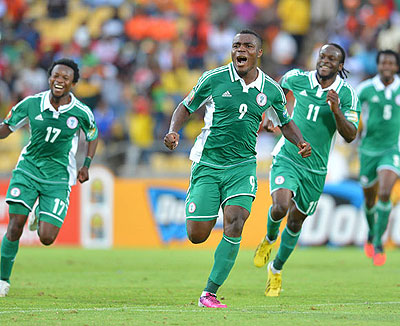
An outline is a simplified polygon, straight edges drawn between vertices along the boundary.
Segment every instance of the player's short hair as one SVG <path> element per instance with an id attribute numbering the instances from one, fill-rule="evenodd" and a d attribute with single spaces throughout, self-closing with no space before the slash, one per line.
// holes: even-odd
<path id="1" fill-rule="evenodd" d="M 376 62 L 378 65 L 380 57 L 383 54 L 387 55 L 391 55 L 395 57 L 396 61 L 397 64 L 400 69 L 400 60 L 399 55 L 395 51 L 388 49 L 384 50 L 382 50 L 378 51 L 376 58 Z"/>
<path id="2" fill-rule="evenodd" d="M 260 49 L 261 49 L 263 45 L 263 41 L 260 35 L 254 31 L 249 29 L 245 29 L 241 30 L 238 34 L 250 34 L 255 36 L 256 37 L 259 44 L 258 44 Z"/>
<path id="3" fill-rule="evenodd" d="M 79 69 L 77 63 L 76 63 L 72 60 L 67 58 L 63 58 L 56 61 L 54 61 L 50 68 L 48 70 L 48 76 L 50 77 L 53 70 L 56 65 L 64 65 L 70 67 L 74 72 L 74 74 L 73 83 L 77 83 L 80 77 Z"/>
<path id="4" fill-rule="evenodd" d="M 327 44 L 336 47 L 341 53 L 342 58 L 341 59 L 340 63 L 344 64 L 342 70 L 339 71 L 339 74 L 342 79 L 347 78 L 347 73 L 349 73 L 349 71 L 348 70 L 344 68 L 345 59 L 346 57 L 346 53 L 342 46 L 336 43 L 329 43 Z"/>

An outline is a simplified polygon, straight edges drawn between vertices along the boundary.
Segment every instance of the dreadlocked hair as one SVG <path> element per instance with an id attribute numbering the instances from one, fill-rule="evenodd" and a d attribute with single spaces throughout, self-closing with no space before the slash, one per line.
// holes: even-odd
<path id="1" fill-rule="evenodd" d="M 346 69 L 344 68 L 344 64 L 346 55 L 345 51 L 339 44 L 335 43 L 329 43 L 327 44 L 336 47 L 341 52 L 342 58 L 340 62 L 341 63 L 343 64 L 342 70 L 339 70 L 339 76 L 343 79 L 347 78 L 348 77 L 347 74 L 351 73 Z"/>

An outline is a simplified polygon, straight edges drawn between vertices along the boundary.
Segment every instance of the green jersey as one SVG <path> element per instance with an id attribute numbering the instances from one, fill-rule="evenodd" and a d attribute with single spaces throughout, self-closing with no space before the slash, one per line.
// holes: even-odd
<path id="1" fill-rule="evenodd" d="M 24 148 L 21 153 L 16 169 L 36 180 L 44 183 L 74 185 L 77 177 L 75 156 L 78 146 L 79 134 L 80 128 L 84 132 L 87 141 L 91 141 L 97 138 L 98 132 L 91 110 L 81 102 L 71 93 L 71 100 L 69 104 L 60 106 L 57 112 L 50 102 L 50 91 L 46 91 L 32 96 L 27 97 L 13 107 L 4 121 L 12 132 L 25 124 L 29 123 L 31 135 L 28 143 Z"/>
<path id="2" fill-rule="evenodd" d="M 255 149 L 257 136 L 263 113 L 266 112 L 267 117 L 272 120 L 278 125 L 283 125 L 291 121 L 285 106 L 286 101 L 283 91 L 279 85 L 258 68 L 258 78 L 247 86 L 243 79 L 239 77 L 232 63 L 226 65 L 204 73 L 199 79 L 197 84 L 183 101 L 190 114 L 204 105 L 206 110 L 204 118 L 205 125 L 196 140 L 189 157 L 193 162 L 205 164 L 217 168 L 226 168 L 248 162 L 254 162 L 256 153 Z"/>
<path id="3" fill-rule="evenodd" d="M 338 76 L 332 85 L 328 88 L 322 89 L 316 77 L 316 71 L 303 71 L 298 69 L 294 69 L 286 73 L 282 78 L 281 84 L 283 88 L 291 90 L 295 98 L 295 103 L 293 115 L 293 120 L 299 128 L 305 140 L 310 143 L 312 150 L 311 156 L 307 158 L 302 158 L 298 153 L 299 149 L 293 144 L 282 138 L 273 151 L 273 155 L 278 155 L 312 172 L 319 174 L 327 174 L 327 169 L 328 160 L 336 129 L 336 121 L 328 103 L 326 101 L 328 91 L 331 89 L 338 93 L 339 99 L 339 106 L 346 119 L 352 123 L 358 128 L 360 112 L 360 105 L 356 93 L 350 85 Z"/>
<path id="4" fill-rule="evenodd" d="M 359 98 L 363 112 L 362 117 L 363 129 L 361 142 L 359 150 L 364 154 L 373 155 L 379 155 L 387 151 L 395 149 L 400 150 L 399 146 L 400 116 L 400 78 L 395 74 L 394 81 L 389 85 L 385 87 L 378 75 L 373 78 L 362 82 L 357 89 Z"/>

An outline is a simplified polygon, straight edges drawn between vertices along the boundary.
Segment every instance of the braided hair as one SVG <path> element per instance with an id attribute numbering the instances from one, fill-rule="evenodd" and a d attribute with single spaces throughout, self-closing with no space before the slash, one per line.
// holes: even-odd
<path id="1" fill-rule="evenodd" d="M 342 70 L 339 70 L 339 76 L 343 79 L 348 77 L 347 74 L 350 73 L 347 69 L 344 68 L 344 64 L 346 55 L 345 51 L 339 44 L 335 43 L 329 43 L 327 44 L 335 47 L 341 52 L 342 58 L 340 62 L 341 63 L 343 64 Z"/>

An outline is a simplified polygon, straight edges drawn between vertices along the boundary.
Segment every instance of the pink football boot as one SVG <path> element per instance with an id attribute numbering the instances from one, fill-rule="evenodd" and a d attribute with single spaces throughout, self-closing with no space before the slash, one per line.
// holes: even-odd
<path id="1" fill-rule="evenodd" d="M 203 292 L 198 302 L 198 306 L 202 307 L 213 308 L 227 308 L 227 305 L 221 304 L 219 300 L 217 300 L 216 294 L 211 293 L 203 291 Z"/>

